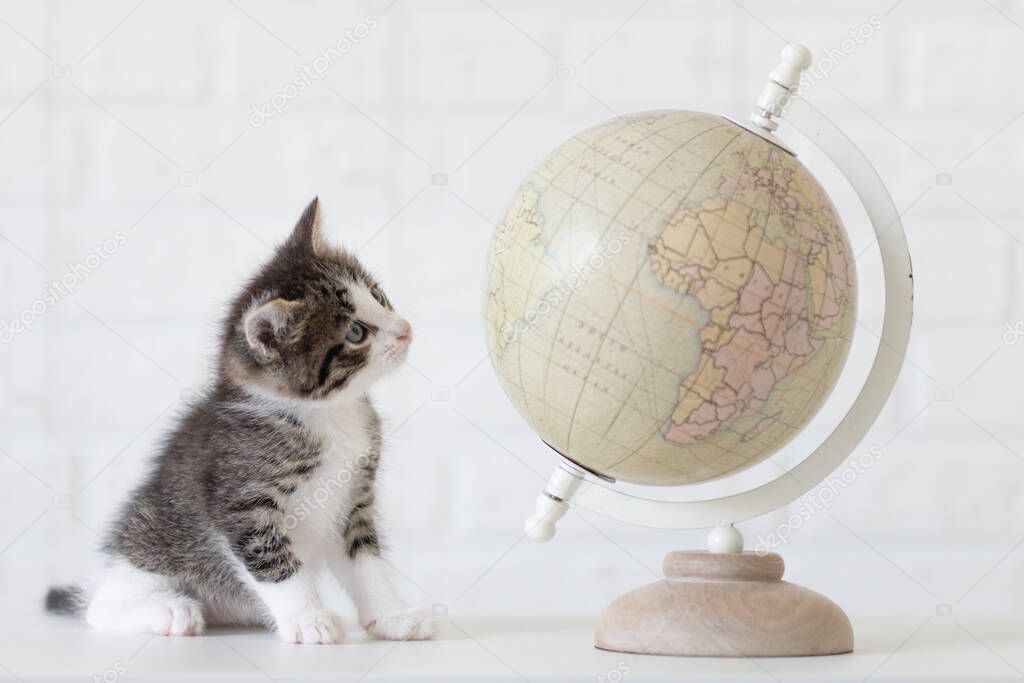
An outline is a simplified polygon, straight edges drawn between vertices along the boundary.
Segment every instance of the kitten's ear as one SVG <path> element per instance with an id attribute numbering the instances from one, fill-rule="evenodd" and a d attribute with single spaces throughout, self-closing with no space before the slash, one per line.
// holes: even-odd
<path id="1" fill-rule="evenodd" d="M 246 341 L 259 360 L 263 362 L 272 362 L 280 359 L 284 350 L 297 338 L 298 328 L 297 313 L 302 304 L 298 302 L 277 298 L 252 308 L 244 315 L 243 324 Z"/>
<path id="2" fill-rule="evenodd" d="M 323 255 L 329 247 L 322 237 L 320 214 L 320 205 L 318 197 L 315 197 L 306 208 L 295 227 L 291 236 L 290 241 L 293 245 L 306 250 L 317 256 Z"/>

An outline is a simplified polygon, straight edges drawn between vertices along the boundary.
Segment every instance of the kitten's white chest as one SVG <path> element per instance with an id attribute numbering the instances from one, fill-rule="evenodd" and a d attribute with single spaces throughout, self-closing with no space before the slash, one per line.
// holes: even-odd
<path id="1" fill-rule="evenodd" d="M 286 523 L 294 543 L 322 552 L 330 545 L 339 544 L 346 517 L 351 512 L 353 487 L 360 481 L 370 450 L 371 442 L 367 427 L 366 407 L 361 403 L 313 408 L 300 413 L 299 417 L 322 443 L 321 461 L 308 480 L 301 484 L 285 503 Z"/>

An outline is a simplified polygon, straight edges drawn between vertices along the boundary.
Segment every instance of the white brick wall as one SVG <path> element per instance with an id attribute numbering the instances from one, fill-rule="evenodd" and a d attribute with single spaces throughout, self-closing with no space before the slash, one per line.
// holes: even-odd
<path id="1" fill-rule="evenodd" d="M 1008 2 L 840 2 L 646 3 L 626 3 L 396 2 L 276 4 L 268 1 L 104 3 L 9 2 L 0 8 L 0 318 L 11 319 L 38 297 L 48 281 L 120 229 L 128 241 L 24 334 L 0 349 L 0 469 L 6 506 L 0 526 L 0 584 L 32 584 L 17 599 L 34 599 L 47 581 L 71 578 L 91 561 L 95 536 L 145 466 L 187 388 L 201 386 L 223 301 L 286 231 L 310 196 L 320 194 L 333 238 L 362 251 L 418 331 L 410 368 L 382 388 L 380 401 L 395 428 L 383 483 L 392 541 L 413 595 L 463 611 L 589 611 L 655 572 L 666 549 L 701 545 L 702 533 L 654 533 L 583 514 L 568 517 L 557 543 L 543 548 L 517 542 L 520 525 L 553 461 L 504 399 L 485 359 L 479 310 L 483 260 L 490 229 L 523 174 L 561 139 L 614 113 L 668 106 L 745 114 L 785 38 L 802 40 L 820 54 L 876 14 L 884 26 L 806 94 L 871 157 L 902 210 L 916 269 L 917 315 L 910 360 L 893 398 L 864 446 L 879 444 L 885 457 L 798 532 L 784 549 L 795 579 L 825 590 L 855 611 L 929 614 L 940 601 L 979 615 L 1024 609 L 1024 549 L 1010 550 L 1024 534 L 1024 437 L 1019 406 L 1024 344 L 1003 344 L 1004 323 L 1024 319 L 1024 227 L 1020 217 L 1024 98 L 1019 89 L 1024 5 Z M 317 55 L 371 13 L 379 26 L 310 88 L 259 127 L 250 126 L 250 105 L 264 103 Z M 858 251 L 872 244 L 851 193 L 801 140 L 807 162 L 833 190 Z M 879 328 L 878 255 L 869 249 L 860 260 L 865 326 Z M 750 540 L 786 521 L 783 510 L 743 526 Z M 862 334 L 850 367 L 865 369 L 872 339 Z M 820 429 L 779 458 L 795 459 Z M 575 78 L 558 78 L 559 63 L 575 66 Z M 935 402 L 937 388 L 949 386 L 954 400 Z M 767 466 L 743 478 L 753 482 L 771 473 Z M 198 186 L 180 183 L 186 172 L 198 173 Z M 447 186 L 432 185 L 433 173 L 448 174 Z M 936 185 L 943 172 L 952 173 L 952 186 Z"/>

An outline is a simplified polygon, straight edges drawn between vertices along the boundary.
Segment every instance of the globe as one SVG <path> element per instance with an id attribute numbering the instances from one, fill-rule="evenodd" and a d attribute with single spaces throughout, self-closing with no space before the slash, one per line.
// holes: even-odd
<path id="1" fill-rule="evenodd" d="M 494 236 L 488 255 L 485 320 L 488 349 L 501 385 L 516 408 L 545 442 L 575 464 L 601 476 L 641 484 L 669 486 L 708 481 L 752 466 L 778 451 L 811 420 L 833 389 L 850 347 L 856 308 L 855 269 L 846 232 L 825 190 L 790 151 L 721 116 L 689 111 L 658 111 L 619 117 L 579 133 L 552 152 L 521 184 Z"/>
<path id="2" fill-rule="evenodd" d="M 854 450 L 878 416 L 896 382 L 907 349 L 913 313 L 913 274 L 899 213 L 880 177 L 856 144 L 800 95 L 801 78 L 813 58 L 805 45 L 785 45 L 754 104 L 747 124 L 695 111 L 657 111 L 617 117 L 574 136 L 548 155 L 518 188 L 489 249 L 484 314 L 490 356 L 504 391 L 538 435 L 561 455 L 522 528 L 527 538 L 549 542 L 572 505 L 628 523 L 663 529 L 709 529 L 705 550 L 669 551 L 663 562 L 664 579 L 630 590 L 606 606 L 595 626 L 594 647 L 617 652 L 695 656 L 801 656 L 845 653 L 853 649 L 853 628 L 844 611 L 827 597 L 783 579 L 784 561 L 769 545 L 747 552 L 737 524 L 789 504 L 819 484 Z M 875 236 L 882 267 L 885 307 L 876 354 L 858 393 L 829 433 L 804 458 L 765 483 L 716 497 L 671 500 L 624 491 L 615 480 L 644 485 L 679 486 L 714 480 L 762 463 L 808 425 L 837 383 L 850 348 L 856 310 L 855 270 L 846 233 L 826 192 L 775 133 L 782 120 L 797 130 L 832 163 L 859 198 Z"/>

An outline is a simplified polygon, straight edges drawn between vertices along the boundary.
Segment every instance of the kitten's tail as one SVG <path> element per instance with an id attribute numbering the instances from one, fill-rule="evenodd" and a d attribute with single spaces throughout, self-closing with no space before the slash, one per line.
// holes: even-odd
<path id="1" fill-rule="evenodd" d="M 76 585 L 59 587 L 52 587 L 48 592 L 45 599 L 45 606 L 47 611 L 56 614 L 71 616 L 80 616 L 84 611 L 85 603 L 83 587 Z"/>

